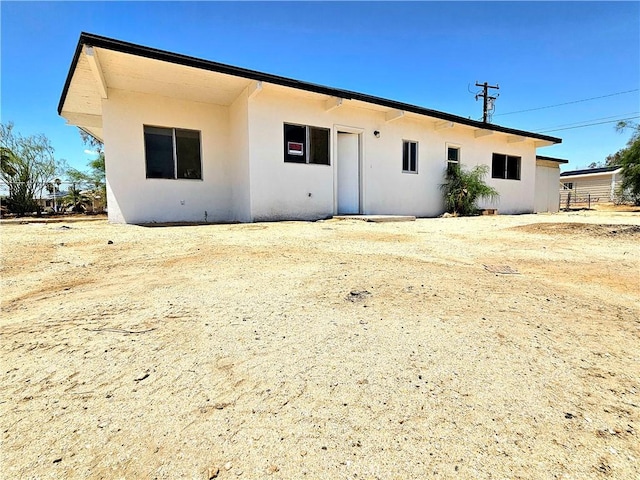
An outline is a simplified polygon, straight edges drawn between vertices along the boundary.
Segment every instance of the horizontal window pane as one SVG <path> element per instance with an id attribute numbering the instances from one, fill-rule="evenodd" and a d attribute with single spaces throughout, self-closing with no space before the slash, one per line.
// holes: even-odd
<path id="1" fill-rule="evenodd" d="M 447 160 L 450 162 L 458 162 L 459 160 L 459 149 L 450 147 L 449 146 L 447 156 Z"/>
<path id="2" fill-rule="evenodd" d="M 184 130 L 176 129 L 176 142 L 177 164 L 177 178 L 198 179 L 202 178 L 201 156 L 200 137 L 200 132 L 192 130 Z"/>
<path id="3" fill-rule="evenodd" d="M 492 159 L 492 178 L 505 179 L 505 166 L 506 156 L 501 154 L 495 154 L 494 152 Z"/>
<path id="4" fill-rule="evenodd" d="M 306 163 L 306 127 L 296 125 L 284 124 L 284 162 L 301 163 Z"/>
<path id="5" fill-rule="evenodd" d="M 144 130 L 146 169 L 146 174 L 147 178 L 163 178 L 170 179 L 174 178 L 173 138 L 173 133 L 171 129 L 144 126 Z"/>
<path id="6" fill-rule="evenodd" d="M 520 180 L 520 165 L 521 161 L 520 157 L 509 156 L 507 159 L 507 163 L 506 178 L 509 179 Z"/>
<path id="7" fill-rule="evenodd" d="M 313 127 L 309 127 L 310 145 L 310 154 L 309 163 L 329 165 L 329 130 L 327 129 Z"/>

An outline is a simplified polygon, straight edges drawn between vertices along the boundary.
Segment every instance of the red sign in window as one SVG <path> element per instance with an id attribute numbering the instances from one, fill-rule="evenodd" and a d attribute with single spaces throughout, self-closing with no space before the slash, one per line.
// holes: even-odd
<path id="1" fill-rule="evenodd" d="M 289 142 L 287 143 L 288 147 L 288 153 L 289 155 L 293 155 L 302 156 L 303 154 L 303 143 L 297 142 Z"/>

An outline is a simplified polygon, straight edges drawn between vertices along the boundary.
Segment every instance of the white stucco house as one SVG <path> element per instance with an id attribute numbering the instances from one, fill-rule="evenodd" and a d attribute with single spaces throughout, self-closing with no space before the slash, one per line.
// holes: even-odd
<path id="1" fill-rule="evenodd" d="M 78 126 L 104 142 L 109 219 L 113 222 L 136 223 L 165 222 L 242 222 L 289 219 L 313 220 L 339 214 L 403 214 L 425 217 L 440 215 L 444 209 L 439 186 L 444 180 L 448 163 L 470 167 L 485 163 L 492 170 L 487 181 L 500 192 L 499 204 L 485 206 L 498 209 L 500 213 L 522 213 L 548 209 L 538 190 L 551 187 L 556 197 L 558 180 L 551 182 L 540 168 L 552 168 L 553 160 L 538 161 L 535 149 L 562 142 L 559 138 L 513 129 L 356 92 L 327 87 L 150 48 L 82 32 L 62 93 L 57 112 L 70 124 Z"/>

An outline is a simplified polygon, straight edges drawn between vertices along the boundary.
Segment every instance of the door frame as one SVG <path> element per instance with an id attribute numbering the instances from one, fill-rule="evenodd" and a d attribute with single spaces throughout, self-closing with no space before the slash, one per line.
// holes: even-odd
<path id="1" fill-rule="evenodd" d="M 339 160 L 338 143 L 338 133 L 346 133 L 358 135 L 358 204 L 359 202 L 358 214 L 365 212 L 363 207 L 365 198 L 364 185 L 364 170 L 363 166 L 364 138 L 364 128 L 353 127 L 339 124 L 334 124 L 332 131 L 334 140 L 333 143 L 334 172 L 333 187 L 334 205 L 333 212 L 334 216 L 338 214 L 338 164 Z"/>

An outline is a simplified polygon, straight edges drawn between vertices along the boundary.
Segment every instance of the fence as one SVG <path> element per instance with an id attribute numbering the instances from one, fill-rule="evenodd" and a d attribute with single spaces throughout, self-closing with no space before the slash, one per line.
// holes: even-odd
<path id="1" fill-rule="evenodd" d="M 576 190 L 568 190 L 564 191 L 561 191 L 559 197 L 559 208 L 562 209 L 568 210 L 572 208 L 585 208 L 590 209 L 593 203 L 606 203 L 611 201 L 609 197 L 603 198 L 600 196 L 593 195 L 589 192 L 580 192 Z"/>

